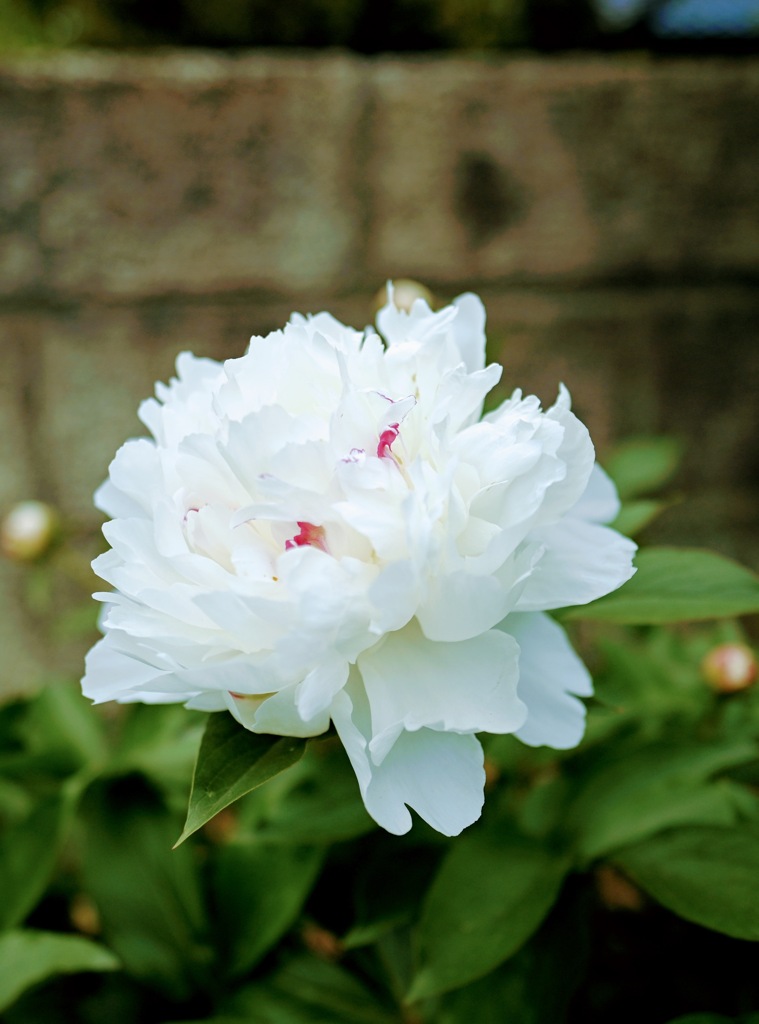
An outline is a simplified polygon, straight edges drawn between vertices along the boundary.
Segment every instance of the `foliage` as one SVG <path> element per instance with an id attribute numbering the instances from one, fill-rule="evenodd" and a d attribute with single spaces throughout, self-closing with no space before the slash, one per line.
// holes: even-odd
<path id="1" fill-rule="evenodd" d="M 159 5 L 145 0 L 0 0 L 0 51 L 83 46 L 131 47 L 160 46 L 319 48 L 340 46 L 362 53 L 457 50 L 477 52 L 532 47 L 541 50 L 596 49 L 704 49 L 730 50 L 741 38 L 756 39 L 757 31 L 750 18 L 730 17 L 732 5 L 716 0 L 710 5 L 684 4 L 671 0 L 649 0 L 621 3 L 616 0 L 383 0 L 299 0 L 299 4 L 285 4 L 272 0 L 163 0 Z M 674 13 L 676 26 L 667 28 L 660 12 Z"/>
<path id="2" fill-rule="evenodd" d="M 759 937 L 759 688 L 720 694 L 702 678 L 701 660 L 716 644 L 751 640 L 745 625 L 721 616 L 759 611 L 754 575 L 712 554 L 647 549 L 639 559 L 638 583 L 596 605 L 563 614 L 595 676 L 585 741 L 575 751 L 532 750 L 511 737 L 485 737 L 489 785 L 483 818 L 452 841 L 417 822 L 409 836 L 395 837 L 378 830 L 365 811 L 341 744 L 329 735 L 306 742 L 252 736 L 223 714 L 210 716 L 171 706 L 89 707 L 74 683 L 55 681 L 35 697 L 0 707 L 0 1005 L 9 1024 L 115 1021 L 292 1024 L 451 1024 L 513 1020 L 526 1024 L 633 1024 L 757 1024 L 759 991 L 753 969 Z M 627 446 L 612 465 L 628 508 L 645 500 L 654 513 L 661 503 L 651 496 L 677 465 L 672 447 L 650 440 Z M 670 625 L 702 616 L 716 621 Z"/>

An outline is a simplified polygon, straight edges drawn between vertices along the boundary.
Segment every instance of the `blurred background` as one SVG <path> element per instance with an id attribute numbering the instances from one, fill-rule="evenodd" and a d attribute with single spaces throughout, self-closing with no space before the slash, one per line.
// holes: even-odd
<path id="1" fill-rule="evenodd" d="M 325 309 L 359 327 L 371 321 L 378 289 L 388 277 L 421 280 L 441 303 L 470 288 L 481 294 L 488 310 L 490 356 L 506 366 L 500 397 L 520 385 L 550 403 L 564 380 L 603 457 L 620 438 L 664 433 L 684 450 L 673 501 L 642 539 L 709 546 L 759 566 L 756 520 L 759 416 L 759 57 L 759 0 L 308 0 L 286 4 L 265 0 L 103 0 L 0 0 L 0 515 L 30 497 L 50 504 L 65 540 L 44 558 L 0 563 L 1 691 L 19 694 L 53 675 L 77 676 L 95 624 L 88 561 L 103 545 L 91 498 L 120 442 L 143 431 L 135 410 L 183 349 L 219 358 L 241 354 L 249 336 L 281 326 L 291 312 Z"/>

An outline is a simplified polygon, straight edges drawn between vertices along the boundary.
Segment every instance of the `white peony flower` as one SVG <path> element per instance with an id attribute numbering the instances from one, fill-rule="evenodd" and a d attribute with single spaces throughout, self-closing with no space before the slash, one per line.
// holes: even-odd
<path id="1" fill-rule="evenodd" d="M 366 808 L 381 826 L 400 835 L 411 827 L 410 807 L 443 834 L 455 835 L 479 817 L 483 801 L 483 756 L 476 732 L 514 733 L 528 745 L 574 746 L 584 731 L 584 707 L 577 697 L 591 694 L 590 676 L 547 610 L 590 601 L 617 588 L 631 576 L 635 544 L 601 524 L 613 520 L 619 507 L 614 487 L 597 466 L 588 431 L 572 413 L 565 388 L 548 411 L 518 391 L 480 421 L 483 399 L 501 377 L 501 366 L 485 366 L 484 308 L 471 293 L 436 313 L 418 299 L 408 314 L 395 308 L 392 297 L 377 317 L 378 333 L 353 331 L 326 314 L 293 317 L 284 330 L 252 339 L 246 355 L 220 363 L 183 353 L 177 360 L 177 377 L 140 407 L 140 416 L 154 438 L 128 441 L 117 453 L 95 503 L 112 518 L 102 529 L 112 549 L 94 561 L 94 570 L 116 590 L 102 594 L 104 637 L 88 655 L 83 690 L 96 701 L 184 702 L 189 708 L 229 712 L 253 732 L 305 737 L 323 733 L 333 722 L 356 773 Z"/>

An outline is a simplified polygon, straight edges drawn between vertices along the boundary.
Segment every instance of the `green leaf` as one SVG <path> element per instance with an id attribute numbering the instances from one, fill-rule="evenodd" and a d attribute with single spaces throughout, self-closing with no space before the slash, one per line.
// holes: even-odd
<path id="1" fill-rule="evenodd" d="M 651 492 L 662 486 L 673 474 L 678 467 L 682 454 L 682 446 L 676 439 L 667 437 L 642 437 L 628 440 L 618 445 L 611 457 L 607 459 L 605 468 L 616 484 L 620 497 L 624 500 Z"/>
<path id="2" fill-rule="evenodd" d="M 129 707 L 123 727 L 118 748 L 106 768 L 108 775 L 126 775 L 136 771 L 145 775 L 151 783 L 160 789 L 166 800 L 181 813 L 187 807 L 187 792 L 203 731 L 207 723 L 207 715 L 201 712 L 191 712 L 178 705 L 150 706 L 135 704 Z"/>
<path id="3" fill-rule="evenodd" d="M 445 994 L 435 1009 L 434 1024 L 555 1024 L 566 1021 L 568 1005 L 575 991 L 586 981 L 590 948 L 589 927 L 590 916 L 585 889 L 572 890 L 568 888 L 557 906 L 532 939 L 508 961 L 482 978 L 464 987 Z"/>
<path id="4" fill-rule="evenodd" d="M 759 1024 L 759 1014 L 753 1013 L 745 1014 L 736 1018 L 723 1016 L 718 1014 L 708 1013 L 697 1013 L 679 1017 L 675 1020 L 668 1022 L 668 1024 Z"/>
<path id="5" fill-rule="evenodd" d="M 446 858 L 429 891 L 418 928 L 420 967 L 413 981 L 408 998 L 413 1001 L 448 991 L 483 976 L 518 950 L 539 926 L 556 900 L 568 867 L 567 861 L 539 844 L 510 835 L 499 841 L 481 832 L 475 832 L 458 841 Z"/>
<path id="6" fill-rule="evenodd" d="M 575 607 L 564 614 L 566 619 L 593 619 L 624 624 L 655 624 L 744 615 L 759 612 L 759 577 L 748 569 L 716 553 L 692 549 L 663 547 L 641 550 L 636 557 L 637 573 L 618 590 L 587 605 Z"/>
<path id="7" fill-rule="evenodd" d="M 664 502 L 650 499 L 641 499 L 624 503 L 621 508 L 616 518 L 610 525 L 623 534 L 630 537 L 635 536 L 660 515 L 667 506 Z"/>
<path id="8" fill-rule="evenodd" d="M 667 1023 L 670 1024 L 743 1024 L 743 1018 L 738 1021 L 721 1015 L 709 1013 L 696 1013 L 681 1017 Z"/>
<path id="9" fill-rule="evenodd" d="M 238 799 L 282 772 L 298 761 L 303 753 L 306 743 L 304 739 L 256 734 L 244 729 L 227 713 L 212 713 L 209 718 L 200 746 L 194 773 L 187 817 L 183 831 L 175 846 L 179 845 L 217 813 Z"/>
<path id="10" fill-rule="evenodd" d="M 215 920 L 226 971 L 231 976 L 247 973 L 293 924 L 318 875 L 324 856 L 324 848 L 250 843 L 232 843 L 216 851 L 214 868 Z"/>
<path id="11" fill-rule="evenodd" d="M 369 991 L 349 972 L 337 965 L 308 955 L 302 955 L 292 959 L 272 975 L 241 990 L 225 1009 L 230 1021 L 251 1022 L 258 1024 L 401 1024 L 399 1015 L 381 1005 L 376 993 Z"/>
<path id="12" fill-rule="evenodd" d="M 84 938 L 77 936 L 30 930 L 16 930 L 0 935 L 0 1011 L 4 1010 L 29 988 L 54 975 L 90 971 L 108 971 L 118 969 L 119 963 L 115 956 L 106 949 Z"/>
<path id="13" fill-rule="evenodd" d="M 759 941 L 759 831 L 745 825 L 739 829 L 695 827 L 670 831 L 618 852 L 613 859 L 638 885 L 664 906 L 685 919 L 736 938 Z"/>
<path id="14" fill-rule="evenodd" d="M 676 745 L 671 743 L 656 744 L 633 753 L 625 753 L 605 763 L 594 762 L 590 779 L 566 810 L 566 827 L 582 860 L 590 860 L 674 826 L 698 824 L 729 826 L 735 822 L 740 808 L 739 799 L 733 791 L 736 785 L 728 780 L 709 781 L 716 773 L 754 760 L 758 754 L 755 743 L 737 743 Z"/>
<path id="15" fill-rule="evenodd" d="M 173 852 L 170 844 L 176 832 L 176 818 L 165 810 L 157 796 L 139 776 L 94 784 L 82 800 L 81 817 L 83 828 L 81 849 L 83 890 L 92 897 L 100 913 L 104 934 L 129 974 L 157 988 L 174 1000 L 186 998 L 211 985 L 211 954 L 202 899 L 198 864 L 191 845 Z"/>
<path id="16" fill-rule="evenodd" d="M 102 764 L 106 757 L 107 749 L 102 726 L 98 713 L 82 695 L 80 687 L 61 680 L 53 680 L 43 689 L 32 703 L 20 731 L 26 742 L 27 750 L 45 757 L 52 767 L 56 767 L 63 772 L 72 772 L 85 765 Z"/>
<path id="17" fill-rule="evenodd" d="M 75 803 L 74 791 L 67 788 L 39 803 L 24 821 L 5 831 L 0 842 L 0 891 L 3 895 L 0 901 L 0 929 L 12 928 L 21 922 L 34 907 L 43 894 L 54 869 L 65 833 L 72 816 Z"/>

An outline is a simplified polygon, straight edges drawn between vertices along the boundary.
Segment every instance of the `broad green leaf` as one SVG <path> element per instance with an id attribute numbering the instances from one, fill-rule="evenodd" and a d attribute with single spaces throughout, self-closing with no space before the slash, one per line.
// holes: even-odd
<path id="1" fill-rule="evenodd" d="M 621 755 L 604 764 L 595 762 L 589 780 L 566 810 L 566 830 L 573 839 L 578 855 L 584 860 L 590 860 L 674 826 L 698 824 L 729 826 L 734 823 L 741 808 L 742 788 L 728 780 L 710 781 L 717 773 L 754 760 L 757 755 L 756 743 L 735 743 L 707 744 L 694 742 L 686 746 L 662 743 Z M 738 788 L 741 798 L 733 792 Z"/>
<path id="2" fill-rule="evenodd" d="M 214 919 L 226 972 L 231 976 L 245 973 L 256 964 L 293 924 L 316 879 L 324 858 L 324 848 L 251 843 L 231 843 L 216 851 L 213 869 L 214 895 Z"/>
<path id="3" fill-rule="evenodd" d="M 173 852 L 170 844 L 176 832 L 176 819 L 164 809 L 157 796 L 138 775 L 92 786 L 82 801 L 82 885 L 99 909 L 105 938 L 123 962 L 127 973 L 157 988 L 173 999 L 187 998 L 210 984 L 210 951 L 200 885 L 199 866 L 190 846 Z"/>
<path id="4" fill-rule="evenodd" d="M 207 717 L 204 713 L 191 711 L 175 705 L 149 706 L 136 704 L 129 707 L 120 738 L 119 746 L 107 767 L 108 775 L 125 775 L 136 771 L 145 775 L 151 783 L 159 788 L 167 801 L 181 813 L 186 808 L 188 787 Z"/>
<path id="5" fill-rule="evenodd" d="M 748 569 L 716 553 L 692 549 L 663 547 L 641 550 L 636 557 L 637 573 L 618 590 L 589 604 L 573 608 L 565 613 L 566 619 L 593 619 L 624 624 L 655 624 L 743 615 L 759 612 L 759 577 Z"/>
<path id="6" fill-rule="evenodd" d="M 401 1024 L 401 1016 L 394 1011 L 383 1007 L 375 992 L 370 992 L 350 973 L 338 965 L 307 955 L 301 955 L 292 959 L 272 975 L 241 990 L 225 1009 L 230 1019 L 259 1024 Z"/>
<path id="7" fill-rule="evenodd" d="M 0 929 L 12 928 L 21 922 L 34 907 L 41 897 L 53 872 L 68 825 L 71 819 L 76 797 L 71 789 L 63 789 L 53 796 L 44 799 L 34 808 L 25 820 L 4 832 L 0 841 Z"/>
<path id="8" fill-rule="evenodd" d="M 749 1024 L 747 1020 L 743 1018 L 737 1020 L 716 1014 L 708 1013 L 696 1013 L 681 1017 L 667 1023 L 670 1024 L 745 1024 Z"/>
<path id="9" fill-rule="evenodd" d="M 686 919 L 736 938 L 759 941 L 759 831 L 748 826 L 738 829 L 694 827 L 670 831 L 619 851 L 613 859 L 638 885 L 664 906 Z"/>
<path id="10" fill-rule="evenodd" d="M 625 502 L 616 518 L 610 525 L 624 535 L 632 537 L 636 535 L 659 516 L 667 506 L 664 502 L 650 499 L 642 499 L 634 501 Z"/>
<path id="11" fill-rule="evenodd" d="M 539 926 L 556 900 L 568 867 L 567 861 L 542 845 L 512 836 L 497 840 L 479 831 L 460 839 L 445 859 L 428 893 L 417 932 L 420 966 L 408 994 L 411 1001 L 438 994 L 466 984 L 486 974 L 517 951 Z"/>
<path id="12" fill-rule="evenodd" d="M 75 771 L 83 766 L 93 764 L 100 765 L 105 761 L 107 750 L 101 720 L 98 713 L 88 701 L 82 697 L 80 687 L 63 680 L 51 680 L 32 703 L 20 731 L 26 742 L 27 751 L 46 757 L 52 767 L 64 772 Z"/>
<path id="13" fill-rule="evenodd" d="M 711 1013 L 697 1013 L 684 1016 L 668 1022 L 668 1024 L 759 1024 L 759 1014 L 751 1013 L 734 1018 Z"/>
<path id="14" fill-rule="evenodd" d="M 568 891 L 540 929 L 526 945 L 504 964 L 477 981 L 444 995 L 430 1018 L 437 1024 L 539 1024 L 557 1024 L 566 1020 L 567 1008 L 572 996 L 586 978 L 590 946 L 588 913 L 583 891 Z"/>
<path id="15" fill-rule="evenodd" d="M 347 950 L 355 949 L 374 944 L 394 930 L 407 924 L 412 917 L 409 913 L 400 913 L 393 916 L 380 918 L 366 924 L 359 924 L 350 929 L 342 939 L 342 947 Z"/>
<path id="16" fill-rule="evenodd" d="M 606 461 L 605 468 L 614 481 L 623 500 L 652 492 L 666 483 L 678 467 L 682 454 L 682 446 L 676 439 L 668 437 L 641 437 L 630 439 L 621 443 Z"/>
<path id="17" fill-rule="evenodd" d="M 54 975 L 92 971 L 110 971 L 119 968 L 119 962 L 111 952 L 89 940 L 79 936 L 28 930 L 13 930 L 0 935 L 0 1011 L 6 1010 L 24 991 Z"/>
<path id="18" fill-rule="evenodd" d="M 176 847 L 220 811 L 238 799 L 288 768 L 299 760 L 307 743 L 304 739 L 255 734 L 239 725 L 228 713 L 215 713 L 210 715 L 198 752 L 185 826 Z"/>

